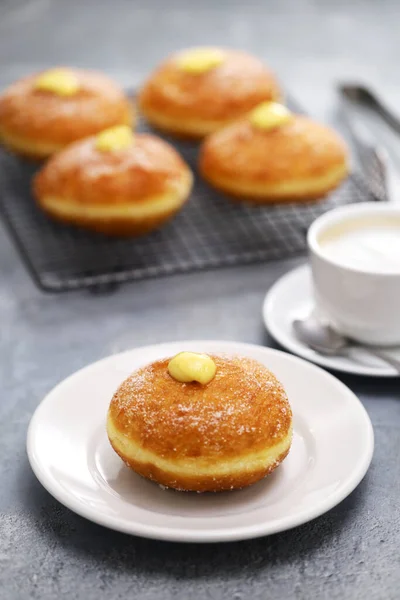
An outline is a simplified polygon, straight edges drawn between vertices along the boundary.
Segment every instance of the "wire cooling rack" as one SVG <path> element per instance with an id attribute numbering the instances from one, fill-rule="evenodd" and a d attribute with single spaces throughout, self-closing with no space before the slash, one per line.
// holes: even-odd
<path id="1" fill-rule="evenodd" d="M 0 149 L 0 203 L 2 217 L 25 263 L 38 287 L 45 291 L 58 292 L 83 288 L 95 288 L 100 291 L 124 282 L 201 270 L 267 261 L 304 252 L 306 248 L 306 231 L 316 217 L 333 207 L 362 200 L 366 196 L 355 179 L 351 178 L 335 192 L 318 204 L 298 204 L 276 205 L 263 208 L 233 202 L 212 189 L 196 175 L 196 182 L 190 199 L 181 213 L 161 229 L 142 238 L 116 239 L 53 222 L 36 206 L 30 191 L 31 179 L 37 167 Z M 195 144 L 169 140 L 195 171 L 198 148 Z M 141 122 L 139 129 L 145 132 L 146 126 Z"/>

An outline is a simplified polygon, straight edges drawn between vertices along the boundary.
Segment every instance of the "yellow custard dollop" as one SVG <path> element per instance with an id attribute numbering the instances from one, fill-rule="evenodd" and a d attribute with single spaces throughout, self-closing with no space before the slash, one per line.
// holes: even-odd
<path id="1" fill-rule="evenodd" d="M 54 93 L 55 94 L 61 96 L 74 96 L 79 90 L 79 82 L 77 77 L 69 70 L 60 68 L 56 68 L 44 72 L 37 77 L 34 84 L 36 89 Z"/>
<path id="2" fill-rule="evenodd" d="M 98 134 L 96 137 L 95 145 L 96 149 L 102 152 L 110 152 L 123 150 L 128 148 L 134 144 L 134 136 L 130 127 L 125 125 L 120 125 L 105 130 Z"/>
<path id="3" fill-rule="evenodd" d="M 189 352 L 181 352 L 171 359 L 168 365 L 168 372 L 173 378 L 182 383 L 196 382 L 205 385 L 213 379 L 216 373 L 216 365 L 210 356 L 205 354 Z"/>
<path id="4" fill-rule="evenodd" d="M 259 105 L 250 113 L 249 118 L 250 121 L 253 126 L 259 129 L 266 130 L 270 130 L 281 126 L 291 121 L 293 117 L 292 113 L 282 104 L 275 102 L 264 102 Z"/>
<path id="5" fill-rule="evenodd" d="M 201 74 L 211 70 L 223 63 L 225 59 L 225 55 L 223 51 L 215 48 L 194 48 L 181 53 L 178 57 L 178 65 L 181 70 L 191 74 Z"/>

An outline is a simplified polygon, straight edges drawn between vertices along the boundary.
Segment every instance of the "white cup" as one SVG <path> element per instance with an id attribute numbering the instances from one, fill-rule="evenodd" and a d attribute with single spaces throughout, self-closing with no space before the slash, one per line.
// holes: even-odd
<path id="1" fill-rule="evenodd" d="M 400 207 L 369 202 L 350 205 L 333 209 L 315 220 L 308 231 L 308 242 L 314 287 L 314 296 L 317 309 L 331 324 L 339 332 L 359 342 L 366 344 L 388 346 L 400 344 L 400 270 L 393 269 L 387 272 L 366 270 L 352 266 L 344 265 L 321 250 L 320 239 L 332 228 L 358 219 L 379 217 L 394 218 L 400 223 Z"/>

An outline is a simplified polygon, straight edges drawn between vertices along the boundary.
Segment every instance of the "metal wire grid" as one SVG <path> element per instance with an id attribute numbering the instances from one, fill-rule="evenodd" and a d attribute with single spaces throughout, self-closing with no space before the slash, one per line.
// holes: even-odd
<path id="1" fill-rule="evenodd" d="M 262 208 L 233 202 L 211 188 L 197 176 L 192 196 L 183 211 L 171 222 L 158 231 L 144 237 L 135 239 L 115 239 L 53 222 L 36 207 L 30 191 L 31 178 L 38 167 L 21 160 L 4 151 L 0 151 L 0 204 L 4 221 L 37 285 L 45 291 L 57 292 L 83 288 L 103 288 L 128 281 L 200 270 L 266 261 L 304 252 L 306 245 L 305 235 L 309 226 L 316 217 L 335 206 L 363 200 L 364 194 L 353 178 L 319 204 L 298 204 L 278 205 Z M 192 144 L 169 140 L 178 150 L 196 172 L 197 147 Z"/>

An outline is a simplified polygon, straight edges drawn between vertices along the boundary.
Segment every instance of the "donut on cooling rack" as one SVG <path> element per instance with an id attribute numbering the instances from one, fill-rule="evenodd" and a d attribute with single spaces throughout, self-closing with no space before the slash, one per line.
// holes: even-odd
<path id="1" fill-rule="evenodd" d="M 50 158 L 35 177 L 33 184 L 34 195 L 42 209 L 55 219 L 111 235 L 140 235 L 157 228 L 179 211 L 190 194 L 193 178 L 189 168 L 177 152 L 166 142 L 155 136 L 147 134 L 134 135 L 128 126 L 120 126 L 106 130 L 97 135 L 70 145 Z"/>
<path id="2" fill-rule="evenodd" d="M 139 95 L 140 109 L 149 122 L 158 129 L 184 137 L 200 138 L 217 130 L 242 116 L 264 100 L 273 100 L 281 97 L 277 81 L 271 71 L 258 59 L 244 52 L 211 47 L 212 48 L 195 48 L 179 52 L 166 59 L 147 80 Z"/>
<path id="3" fill-rule="evenodd" d="M 0 141 L 7 147 L 17 153 L 34 158 L 45 158 L 74 141 L 90 136 L 110 127 L 123 124 L 132 125 L 134 114 L 133 106 L 122 90 L 108 77 L 98 72 L 68 68 L 56 68 L 23 78 L 8 87 L 0 97 Z"/>
<path id="4" fill-rule="evenodd" d="M 292 412 L 284 389 L 274 375 L 262 364 L 249 358 L 218 356 L 183 352 L 170 359 L 159 360 L 134 372 L 119 388 L 112 399 L 107 416 L 107 431 L 112 447 L 127 465 L 139 474 L 164 486 L 184 491 L 213 492 L 243 488 L 256 482 L 273 471 L 288 454 L 292 439 Z"/>
<path id="5" fill-rule="evenodd" d="M 260 105 L 250 112 L 248 116 L 208 137 L 203 143 L 200 154 L 199 167 L 204 178 L 213 186 L 235 197 L 261 204 L 273 202 L 287 202 L 319 199 L 338 186 L 348 174 L 348 160 L 346 146 L 340 137 L 331 129 L 304 116 L 293 114 L 280 104 L 267 102 Z"/>

